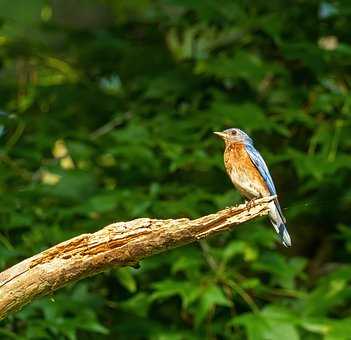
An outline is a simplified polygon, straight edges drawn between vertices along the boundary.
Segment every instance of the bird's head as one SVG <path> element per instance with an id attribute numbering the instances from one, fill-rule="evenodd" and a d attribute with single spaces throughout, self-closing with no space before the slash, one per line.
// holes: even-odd
<path id="1" fill-rule="evenodd" d="M 237 128 L 231 128 L 225 130 L 221 132 L 214 132 L 214 133 L 222 138 L 223 138 L 226 143 L 233 143 L 248 144 L 252 144 L 253 142 L 251 138 L 244 132 L 241 130 Z"/>

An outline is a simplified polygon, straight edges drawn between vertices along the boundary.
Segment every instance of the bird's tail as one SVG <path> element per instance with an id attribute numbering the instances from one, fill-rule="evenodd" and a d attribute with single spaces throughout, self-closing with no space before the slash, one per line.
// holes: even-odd
<path id="1" fill-rule="evenodd" d="M 270 220 L 277 233 L 279 234 L 281 241 L 285 247 L 290 247 L 291 245 L 291 239 L 289 234 L 285 225 L 286 221 L 283 215 L 278 201 L 276 200 L 272 202 L 269 205 L 270 210 L 269 215 Z"/>

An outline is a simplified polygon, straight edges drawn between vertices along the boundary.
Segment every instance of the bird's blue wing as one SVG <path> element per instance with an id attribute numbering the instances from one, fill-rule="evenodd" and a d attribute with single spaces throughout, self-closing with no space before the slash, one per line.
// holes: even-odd
<path id="1" fill-rule="evenodd" d="M 252 161 L 267 185 L 268 188 L 271 195 L 276 195 L 276 191 L 274 183 L 267 166 L 263 158 L 260 154 L 254 147 L 254 146 L 250 144 L 246 144 L 245 147 L 248 154 L 251 160 Z M 286 222 L 279 203 L 277 198 L 274 200 L 275 204 L 284 223 Z"/>
<path id="2" fill-rule="evenodd" d="M 264 160 L 260 154 L 254 147 L 253 145 L 247 144 L 246 143 L 245 147 L 248 154 L 251 160 L 254 164 L 257 169 L 267 185 L 267 186 L 269 190 L 272 195 L 276 195 L 276 190 L 271 176 L 267 166 Z"/>

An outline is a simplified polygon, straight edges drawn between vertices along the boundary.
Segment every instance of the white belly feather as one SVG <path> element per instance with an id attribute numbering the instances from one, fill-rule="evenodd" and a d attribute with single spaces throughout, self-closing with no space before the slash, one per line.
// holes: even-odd
<path id="1" fill-rule="evenodd" d="M 230 177 L 232 181 L 235 186 L 243 196 L 249 199 L 257 198 L 261 197 L 265 194 L 260 186 L 260 184 L 255 182 L 251 177 L 249 173 L 240 171 L 235 167 L 234 166 L 231 172 Z"/>

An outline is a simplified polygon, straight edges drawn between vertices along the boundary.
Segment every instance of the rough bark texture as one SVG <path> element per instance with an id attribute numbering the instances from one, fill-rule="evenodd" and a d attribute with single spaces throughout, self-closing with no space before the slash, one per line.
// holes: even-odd
<path id="1" fill-rule="evenodd" d="M 196 241 L 229 229 L 234 226 L 254 218 L 268 213 L 268 203 L 274 199 L 274 196 L 259 199 L 250 203 L 249 208 L 245 203 L 235 207 L 227 208 L 216 213 L 193 220 L 187 218 L 163 220 L 142 218 L 126 222 L 119 222 L 111 224 L 92 234 L 83 234 L 52 247 L 32 257 L 27 259 L 0 273 L 0 319 L 17 310 L 35 298 L 52 292 L 69 283 L 100 272 L 114 265 L 120 266 L 135 265 L 141 259 L 166 250 Z"/>

